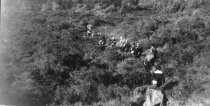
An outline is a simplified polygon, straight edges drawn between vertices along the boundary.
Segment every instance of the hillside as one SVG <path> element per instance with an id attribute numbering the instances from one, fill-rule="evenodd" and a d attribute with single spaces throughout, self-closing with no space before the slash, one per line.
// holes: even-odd
<path id="1" fill-rule="evenodd" d="M 97 106 L 101 105 L 106 106 L 129 106 L 133 95 L 134 90 L 138 87 L 142 88 L 148 85 L 148 73 L 143 66 L 144 56 L 137 58 L 128 53 L 120 53 L 117 47 L 107 47 L 103 51 L 98 44 L 100 37 L 92 37 L 94 38 L 82 37 L 86 34 L 85 23 L 89 23 L 93 25 L 93 31 L 100 33 L 109 40 L 114 36 L 118 40 L 121 36 L 126 37 L 130 43 L 135 42 L 139 42 L 145 51 L 152 45 L 159 47 L 168 47 L 158 55 L 157 63 L 165 74 L 165 79 L 168 84 L 164 89 L 168 98 L 171 106 L 190 106 L 199 105 L 206 106 L 210 105 L 210 79 L 209 75 L 210 71 L 210 10 L 210 1 L 206 0 L 91 0 L 53 0 L 55 1 L 47 0 L 42 1 L 36 0 L 21 0 L 13 5 L 11 1 L 6 4 L 9 6 L 14 6 L 3 21 L 1 32 L 2 39 L 1 44 L 1 64 L 0 82 L 1 86 L 0 95 L 0 104 L 13 104 L 22 106 L 71 105 L 79 106 L 84 105 Z M 20 12 L 14 8 L 24 4 L 24 8 L 20 9 Z"/>

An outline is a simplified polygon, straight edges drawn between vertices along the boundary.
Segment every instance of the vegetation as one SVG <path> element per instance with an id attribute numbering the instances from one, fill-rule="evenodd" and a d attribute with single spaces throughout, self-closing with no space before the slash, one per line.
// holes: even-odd
<path id="1" fill-rule="evenodd" d="M 0 76 L 1 80 L 1 91 L 3 98 L 0 102 L 6 104 L 11 104 L 31 106 L 60 105 L 106 105 L 112 106 L 121 105 L 129 105 L 129 99 L 132 95 L 133 90 L 137 87 L 141 87 L 147 84 L 147 72 L 143 69 L 143 59 L 137 59 L 130 55 L 117 52 L 117 48 L 112 48 L 106 47 L 105 51 L 101 51 L 98 45 L 98 38 L 83 38 L 85 31 L 84 23 L 93 23 L 95 32 L 100 32 L 108 38 L 114 37 L 126 36 L 130 42 L 139 41 L 145 50 L 153 44 L 160 46 L 168 45 L 168 47 L 159 57 L 158 62 L 161 66 L 162 70 L 166 73 L 166 81 L 173 80 L 173 83 L 165 89 L 166 93 L 170 100 L 171 105 L 188 105 L 197 104 L 210 105 L 210 79 L 209 75 L 210 65 L 209 61 L 210 59 L 210 13 L 209 0 L 73 0 L 57 0 L 53 1 L 49 0 L 45 2 L 38 0 L 27 0 L 26 5 L 31 8 L 26 8 L 22 11 L 15 11 L 11 13 L 9 18 L 4 22 L 8 25 L 4 28 L 10 31 L 7 35 L 8 42 L 5 42 L 1 51 L 1 72 Z M 52 2 L 57 3 L 58 7 L 50 7 Z M 149 35 L 149 39 L 145 38 Z"/>

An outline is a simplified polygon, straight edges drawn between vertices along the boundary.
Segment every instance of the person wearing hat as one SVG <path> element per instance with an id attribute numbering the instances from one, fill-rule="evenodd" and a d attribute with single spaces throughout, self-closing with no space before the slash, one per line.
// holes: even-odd
<path id="1" fill-rule="evenodd" d="M 156 87 L 161 87 L 165 82 L 165 77 L 163 71 L 160 70 L 160 66 L 155 66 L 157 67 L 153 66 L 151 71 L 151 75 L 152 79 L 151 77 L 152 81 L 151 80 L 153 86 L 154 85 Z M 163 106 L 167 106 L 168 99 L 163 89 L 161 89 L 161 91 L 163 95 L 163 100 L 162 104 Z"/>
<path id="2" fill-rule="evenodd" d="M 157 67 L 153 66 L 151 72 L 152 77 L 151 75 L 152 79 L 151 77 L 152 81 L 152 84 L 155 85 L 157 86 L 155 87 L 159 87 L 165 83 L 165 79 L 163 71 L 161 71 L 159 66 L 155 66 Z"/>

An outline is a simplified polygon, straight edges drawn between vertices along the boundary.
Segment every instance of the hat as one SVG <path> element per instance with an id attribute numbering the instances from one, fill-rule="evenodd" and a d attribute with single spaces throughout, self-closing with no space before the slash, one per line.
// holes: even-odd
<path id="1" fill-rule="evenodd" d="M 163 74 L 163 72 L 161 70 L 157 70 L 153 73 L 159 74 Z"/>

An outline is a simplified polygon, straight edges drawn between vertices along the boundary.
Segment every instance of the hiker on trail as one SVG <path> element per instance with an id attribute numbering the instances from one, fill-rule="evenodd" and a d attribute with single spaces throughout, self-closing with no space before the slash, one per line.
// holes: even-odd
<path id="1" fill-rule="evenodd" d="M 127 44 L 127 39 L 122 37 L 121 35 L 119 45 L 120 47 L 120 49 L 123 53 L 125 49 L 125 45 Z"/>
<path id="2" fill-rule="evenodd" d="M 156 85 L 156 87 L 159 87 L 165 83 L 165 79 L 164 74 L 160 69 L 158 66 L 157 68 L 153 66 L 151 71 L 151 75 L 152 79 L 151 77 L 152 81 L 151 81 L 153 85 Z"/>
<path id="3" fill-rule="evenodd" d="M 151 52 L 153 53 L 155 60 L 157 58 L 157 54 L 158 52 L 156 47 L 155 49 L 153 45 L 151 48 Z"/>
<path id="4" fill-rule="evenodd" d="M 99 45 L 101 50 L 104 51 L 106 46 L 106 38 L 107 37 L 103 36 L 102 37 L 99 41 Z"/>
<path id="5" fill-rule="evenodd" d="M 151 71 L 150 72 L 151 76 L 150 74 L 151 79 L 152 85 L 148 85 L 140 88 L 141 87 L 137 87 L 134 91 L 134 95 L 131 99 L 131 106 L 167 106 L 167 104 L 168 100 L 166 95 L 164 91 L 165 90 L 161 88 L 161 84 L 162 86 L 165 82 L 164 74 L 160 69 L 160 67 L 153 67 Z"/>
<path id="6" fill-rule="evenodd" d="M 143 65 L 146 72 L 149 72 L 150 68 L 152 67 L 149 61 L 146 60 L 148 59 L 145 59 Z"/>
<path id="7" fill-rule="evenodd" d="M 158 52 L 157 49 L 152 46 L 151 51 L 152 52 L 154 56 L 151 60 L 151 64 L 154 65 L 154 64 L 157 59 Z"/>
<path id="8" fill-rule="evenodd" d="M 106 38 L 107 37 L 103 36 L 102 37 L 99 41 L 99 45 L 105 45 L 106 43 Z"/>
<path id="9" fill-rule="evenodd" d="M 87 35 L 89 38 L 92 34 L 92 31 L 91 30 L 87 30 Z"/>
<path id="10" fill-rule="evenodd" d="M 92 30 L 93 26 L 90 24 L 88 24 L 87 27 L 88 30 Z"/>
<path id="11" fill-rule="evenodd" d="M 140 45 L 140 43 L 137 43 L 136 49 L 134 53 L 134 55 L 136 58 L 140 58 L 141 55 L 143 51 L 143 49 Z"/>
<path id="12" fill-rule="evenodd" d="M 121 47 L 126 46 L 124 45 L 128 42 L 127 41 L 124 37 L 123 39 L 123 35 L 122 37 L 121 35 L 119 43 L 117 44 Z"/>
<path id="13" fill-rule="evenodd" d="M 153 48 L 152 46 L 151 48 L 144 52 L 146 52 L 146 59 L 149 63 L 151 59 L 155 57 L 154 56 L 152 52 Z"/>
<path id="14" fill-rule="evenodd" d="M 153 66 L 151 71 L 151 75 L 152 79 L 151 77 L 152 81 L 151 79 L 152 85 L 155 85 L 157 87 L 161 87 L 164 83 L 165 85 L 165 77 L 163 71 L 162 72 L 160 66 L 156 66 L 156 67 Z M 162 104 L 163 106 L 167 106 L 167 102 L 168 100 L 166 95 L 163 89 L 161 91 L 163 95 L 163 100 Z"/>
<path id="15" fill-rule="evenodd" d="M 131 54 L 133 54 L 133 56 L 136 50 L 136 43 L 134 41 L 131 46 Z"/>
<path id="16" fill-rule="evenodd" d="M 87 36 L 90 36 L 88 37 L 92 36 L 92 28 L 93 28 L 91 24 L 88 24 L 87 27 Z"/>
<path id="17" fill-rule="evenodd" d="M 147 55 L 145 56 L 145 60 L 144 60 L 144 67 L 146 71 L 148 72 L 152 67 L 154 65 L 153 62 L 155 62 L 153 61 L 154 59 L 153 58 L 154 58 L 154 55 L 152 51 L 153 51 L 153 48 L 154 48 L 153 46 L 152 47 L 144 52 Z M 153 59 L 153 60 L 152 59 Z"/>
<path id="18" fill-rule="evenodd" d="M 146 51 L 145 64 L 146 65 L 148 65 L 147 68 L 150 69 L 152 65 L 153 66 L 155 62 L 155 61 L 157 58 L 157 49 L 152 46 L 151 47 L 150 49 Z"/>
<path id="19" fill-rule="evenodd" d="M 117 38 L 116 40 L 114 35 L 111 40 L 111 47 L 112 47 L 116 46 L 117 42 Z"/>

